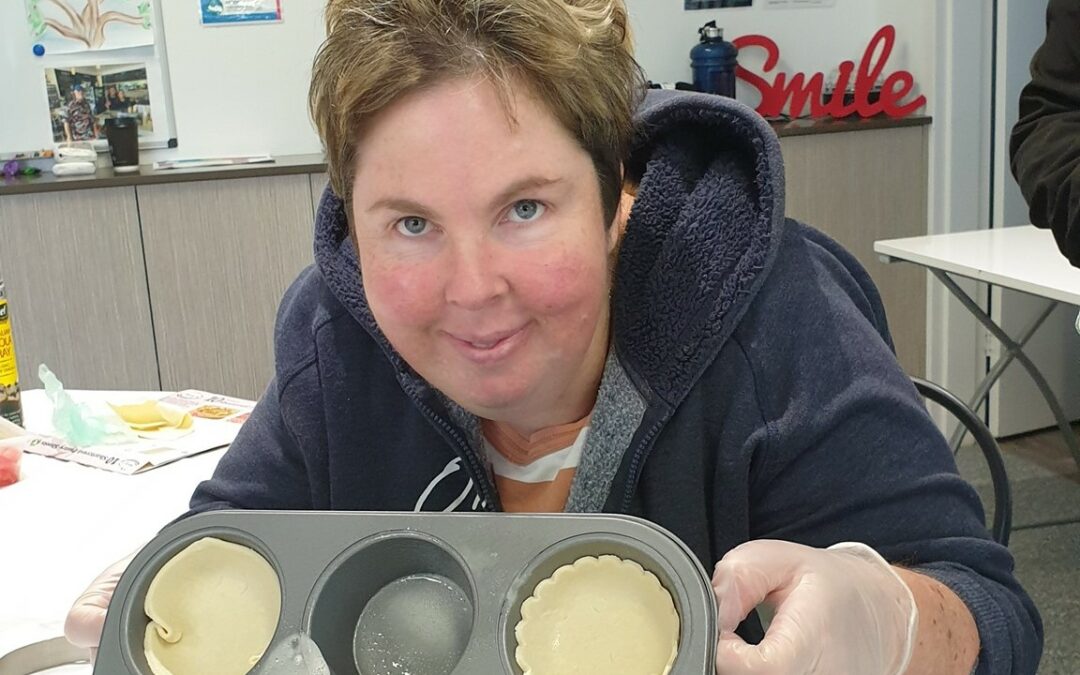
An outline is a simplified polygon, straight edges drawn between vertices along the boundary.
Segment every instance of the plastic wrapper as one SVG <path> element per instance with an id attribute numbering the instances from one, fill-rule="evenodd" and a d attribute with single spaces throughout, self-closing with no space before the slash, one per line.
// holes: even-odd
<path id="1" fill-rule="evenodd" d="M 39 368 L 39 375 L 48 397 L 53 404 L 52 421 L 55 432 L 66 441 L 80 447 L 92 446 L 112 442 L 122 442 L 128 440 L 130 435 L 126 427 L 119 419 L 98 414 L 85 404 L 75 402 L 59 380 L 44 363 Z"/>

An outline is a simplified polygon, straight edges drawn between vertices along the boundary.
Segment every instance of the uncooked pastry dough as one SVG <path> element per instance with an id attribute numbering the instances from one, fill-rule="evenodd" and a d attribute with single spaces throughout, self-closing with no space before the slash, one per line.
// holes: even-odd
<path id="1" fill-rule="evenodd" d="M 536 586 L 532 596 L 522 604 L 522 618 L 515 628 L 517 643 L 516 660 L 526 675 L 668 675 L 676 657 L 679 635 L 679 618 L 670 595 L 654 575 L 635 562 L 607 555 L 598 557 L 584 557 L 560 568 Z"/>
<path id="2" fill-rule="evenodd" d="M 256 664 L 269 645 L 279 621 L 281 605 L 281 593 L 277 574 L 265 559 L 250 548 L 210 537 L 194 542 L 165 563 L 151 582 L 145 598 L 144 609 L 150 620 L 145 633 L 144 648 L 147 661 L 154 675 L 244 675 Z"/>

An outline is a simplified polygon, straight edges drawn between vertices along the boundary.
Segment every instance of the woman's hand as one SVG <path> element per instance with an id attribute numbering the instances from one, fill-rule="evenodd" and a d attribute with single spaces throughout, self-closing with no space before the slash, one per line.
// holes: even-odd
<path id="1" fill-rule="evenodd" d="M 823 550 L 783 541 L 759 540 L 746 543 L 730 551 L 715 567 L 713 585 L 718 603 L 719 638 L 716 665 L 718 675 L 765 674 L 822 674 L 897 675 L 904 673 L 911 657 L 919 616 L 912 592 L 891 567 L 876 552 L 862 544 L 840 544 Z M 733 632 L 740 622 L 761 602 L 775 607 L 775 615 L 761 644 L 748 644 Z"/>
<path id="2" fill-rule="evenodd" d="M 108 607 L 121 576 L 136 554 L 135 553 L 111 565 L 98 576 L 75 602 L 69 611 L 65 621 L 64 632 L 68 641 L 76 646 L 90 649 L 92 661 L 96 659 L 98 649 Z"/>

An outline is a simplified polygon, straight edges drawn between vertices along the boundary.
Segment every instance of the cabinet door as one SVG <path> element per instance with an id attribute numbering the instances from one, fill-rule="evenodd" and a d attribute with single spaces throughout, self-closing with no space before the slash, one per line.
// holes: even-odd
<path id="1" fill-rule="evenodd" d="M 68 388 L 148 390 L 160 389 L 134 188 L 108 188 L 0 196 L 0 274 L 6 283 L 22 389 L 41 387 L 37 374 L 39 363 L 47 364 Z"/>
<path id="2" fill-rule="evenodd" d="M 273 330 L 277 307 L 286 288 L 313 259 L 313 229 L 311 189 L 307 174 L 142 186 L 137 189 L 143 229 L 148 279 L 163 387 L 167 389 L 195 388 L 247 398 L 259 398 L 273 375 Z"/>
<path id="3" fill-rule="evenodd" d="M 822 230 L 850 251 L 868 271 L 881 294 L 899 361 L 910 375 L 924 375 L 926 362 L 926 316 L 927 272 L 916 265 L 882 263 L 873 251 L 873 242 L 880 239 L 922 235 L 927 234 L 928 137 L 927 127 L 900 128 L 790 137 L 781 138 L 787 178 L 787 214 Z"/>

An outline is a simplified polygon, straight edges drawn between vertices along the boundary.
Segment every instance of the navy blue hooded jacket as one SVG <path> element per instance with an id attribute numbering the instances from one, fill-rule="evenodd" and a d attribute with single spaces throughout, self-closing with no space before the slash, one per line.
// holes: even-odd
<path id="1" fill-rule="evenodd" d="M 784 218 L 784 181 L 778 141 L 768 126 L 750 110 L 718 96 L 651 93 L 638 115 L 638 129 L 627 168 L 640 184 L 617 262 L 612 302 L 612 348 L 597 404 L 614 418 L 598 434 L 591 476 L 599 478 L 572 495 L 568 507 L 626 513 L 651 519 L 681 537 L 708 570 L 732 547 L 752 539 L 773 537 L 822 548 L 841 541 L 865 541 L 889 560 L 933 576 L 957 593 L 974 615 L 982 643 L 978 674 L 1035 673 L 1043 642 L 1040 616 L 1014 577 L 1011 554 L 988 537 L 977 495 L 958 475 L 952 455 L 894 356 L 882 305 L 870 278 L 851 255 L 818 231 Z M 376 325 L 365 300 L 359 267 L 341 201 L 327 191 L 318 210 L 315 238 L 316 265 L 303 272 L 281 303 L 276 330 L 276 376 L 211 480 L 199 486 L 191 502 L 193 512 L 219 508 L 349 510 L 499 510 L 499 499 L 477 444 L 475 420 L 420 378 L 394 351 Z M 753 618 L 740 629 L 746 639 L 760 640 L 761 626 Z"/>

